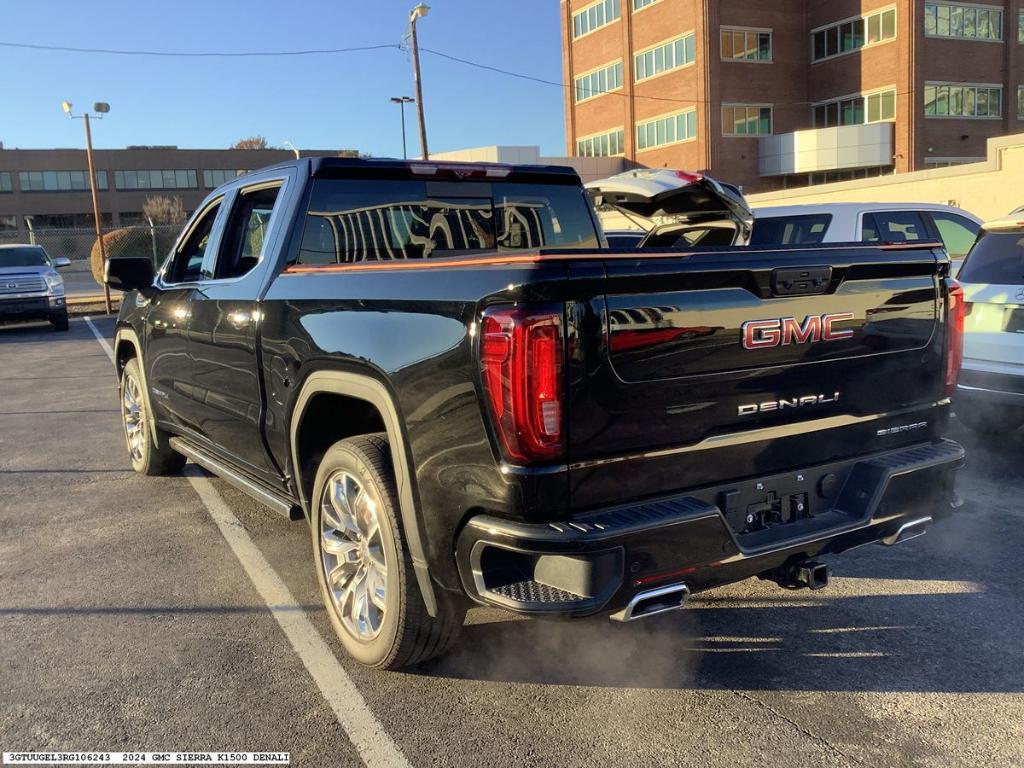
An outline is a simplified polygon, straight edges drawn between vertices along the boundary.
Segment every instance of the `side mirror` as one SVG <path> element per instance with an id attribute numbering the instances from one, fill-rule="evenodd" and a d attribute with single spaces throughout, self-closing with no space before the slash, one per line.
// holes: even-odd
<path id="1" fill-rule="evenodd" d="M 140 290 L 151 287 L 155 278 L 155 270 L 152 260 L 147 256 L 132 256 L 130 257 L 118 257 L 108 259 L 105 270 L 104 281 L 110 287 L 121 291 Z"/>
<path id="2" fill-rule="evenodd" d="M 69 266 L 71 262 L 68 257 L 57 257 L 52 260 L 52 263 L 55 268 L 63 268 Z"/>

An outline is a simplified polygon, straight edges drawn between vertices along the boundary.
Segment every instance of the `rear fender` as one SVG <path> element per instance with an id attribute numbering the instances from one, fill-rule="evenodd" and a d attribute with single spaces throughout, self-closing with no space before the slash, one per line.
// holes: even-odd
<path id="1" fill-rule="evenodd" d="M 391 450 L 404 536 L 411 556 L 418 585 L 426 607 L 431 616 L 437 616 L 437 604 L 425 554 L 423 529 L 417 515 L 406 445 L 397 408 L 385 385 L 376 379 L 366 375 L 340 371 L 316 371 L 309 375 L 302 386 L 293 408 L 289 428 L 291 458 L 296 474 L 300 471 L 298 443 L 298 435 L 303 413 L 314 395 L 322 393 L 333 393 L 365 401 L 377 408 L 383 419 Z M 310 510 L 310 500 L 306 498 L 303 483 L 295 482 L 303 509 Z"/>

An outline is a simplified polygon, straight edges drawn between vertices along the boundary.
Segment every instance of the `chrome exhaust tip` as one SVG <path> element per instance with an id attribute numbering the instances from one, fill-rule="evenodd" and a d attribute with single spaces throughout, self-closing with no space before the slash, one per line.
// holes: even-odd
<path id="1" fill-rule="evenodd" d="M 902 524 L 894 533 L 881 538 L 879 542 L 887 546 L 893 546 L 897 544 L 905 542 L 923 535 L 927 532 L 928 527 L 932 522 L 932 517 L 926 516 Z"/>
<path id="2" fill-rule="evenodd" d="M 613 621 L 626 622 L 665 612 L 678 610 L 684 607 L 690 594 L 688 586 L 684 583 L 679 583 L 639 593 L 633 597 L 625 608 L 609 616 Z"/>

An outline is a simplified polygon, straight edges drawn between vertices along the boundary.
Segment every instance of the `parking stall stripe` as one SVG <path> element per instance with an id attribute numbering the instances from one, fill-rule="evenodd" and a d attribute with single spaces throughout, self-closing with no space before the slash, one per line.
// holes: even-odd
<path id="1" fill-rule="evenodd" d="M 321 692 L 364 763 L 369 768 L 403 768 L 411 766 L 402 752 L 371 711 L 357 688 L 317 629 L 313 625 L 291 593 L 211 483 L 195 465 L 187 465 L 184 473 L 229 546 Z M 109 343 L 87 316 L 85 321 L 108 356 L 114 361 L 114 353 Z"/>
<path id="2" fill-rule="evenodd" d="M 184 469 L 187 477 L 232 550 L 334 712 L 365 764 L 371 768 L 378 766 L 409 766 L 408 761 L 376 718 L 334 654 L 284 584 L 207 478 L 192 464 Z"/>
<path id="3" fill-rule="evenodd" d="M 97 328 L 89 316 L 85 316 L 84 320 L 97 340 L 112 362 L 114 362 L 114 352 L 109 342 Z"/>

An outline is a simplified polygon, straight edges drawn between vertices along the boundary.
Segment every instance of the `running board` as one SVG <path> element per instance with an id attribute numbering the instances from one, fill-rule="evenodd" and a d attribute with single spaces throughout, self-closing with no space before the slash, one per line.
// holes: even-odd
<path id="1" fill-rule="evenodd" d="M 170 438 L 169 445 L 174 450 L 205 469 L 223 479 L 242 492 L 289 520 L 297 520 L 303 517 L 302 510 L 297 504 L 251 480 L 209 453 L 197 447 L 183 438 L 176 436 Z"/>

